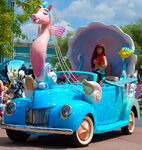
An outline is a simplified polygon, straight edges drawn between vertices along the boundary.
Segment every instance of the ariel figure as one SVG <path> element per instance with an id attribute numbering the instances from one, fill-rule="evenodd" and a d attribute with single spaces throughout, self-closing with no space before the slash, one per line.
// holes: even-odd
<path id="1" fill-rule="evenodd" d="M 107 66 L 107 61 L 105 53 L 105 49 L 103 44 L 99 43 L 100 44 L 97 44 L 92 55 L 91 62 L 91 71 L 98 74 L 99 80 L 101 79 L 102 75 L 105 75 L 105 69 Z"/>

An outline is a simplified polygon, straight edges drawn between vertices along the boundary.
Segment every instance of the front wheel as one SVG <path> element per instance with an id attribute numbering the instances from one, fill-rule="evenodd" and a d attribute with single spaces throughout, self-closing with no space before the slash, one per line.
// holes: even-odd
<path id="1" fill-rule="evenodd" d="M 74 144 L 77 146 L 84 146 L 88 145 L 91 141 L 93 137 L 94 131 L 94 125 L 92 120 L 89 116 L 85 116 L 81 124 L 78 129 L 73 135 L 72 137 L 73 137 Z"/>
<path id="2" fill-rule="evenodd" d="M 7 129 L 6 132 L 8 136 L 12 141 L 17 142 L 22 142 L 26 141 L 29 137 L 30 135 L 26 133 L 20 131 L 10 130 Z"/>
<path id="3" fill-rule="evenodd" d="M 127 135 L 132 134 L 134 132 L 135 124 L 135 116 L 133 111 L 131 111 L 130 114 L 130 120 L 128 125 L 124 127 L 121 128 L 122 134 Z"/>

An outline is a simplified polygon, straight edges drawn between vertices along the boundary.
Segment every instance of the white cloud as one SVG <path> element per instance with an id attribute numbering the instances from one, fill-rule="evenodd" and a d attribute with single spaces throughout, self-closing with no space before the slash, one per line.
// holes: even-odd
<path id="1" fill-rule="evenodd" d="M 16 5 L 15 12 L 17 14 L 23 14 L 24 12 L 22 8 L 21 7 L 17 7 Z"/>
<path id="2" fill-rule="evenodd" d="M 120 25 L 120 24 L 122 25 L 131 23 L 136 21 L 138 18 L 142 17 L 141 10 L 140 6 L 142 5 L 142 1 L 140 0 L 134 0 L 136 1 L 128 0 L 123 0 L 111 1 L 110 3 L 110 0 L 104 0 L 104 2 L 102 3 L 108 4 L 106 5 L 113 9 L 114 13 L 115 11 L 115 15 L 112 19 L 111 17 L 110 20 L 111 24 L 115 24 L 113 23 Z"/>
<path id="3" fill-rule="evenodd" d="M 25 25 L 22 27 L 22 29 L 23 33 L 27 35 L 29 38 L 30 36 L 29 40 L 32 40 L 36 38 L 38 34 L 38 25 L 36 24 L 30 23 Z"/>
<path id="4" fill-rule="evenodd" d="M 90 19 L 91 21 L 91 19 L 105 21 L 109 19 L 113 19 L 115 17 L 115 13 L 113 9 L 114 8 L 112 8 L 105 4 L 101 3 L 94 8 L 94 11 L 91 12 L 95 14 L 89 17 Z M 93 17 L 95 18 L 92 18 Z"/>
<path id="5" fill-rule="evenodd" d="M 105 23 L 109 23 L 114 24 L 112 23 L 126 24 L 136 20 L 138 18 L 142 17 L 141 9 L 142 3 L 142 1 L 140 0 L 119 0 L 115 1 L 109 0 L 102 0 L 104 1 L 98 0 L 75 0 L 71 2 L 68 8 L 66 8 L 61 11 L 60 11 L 57 9 L 55 9 L 55 16 L 57 16 L 63 19 L 75 18 L 84 19 L 85 19 L 91 22 L 92 21 L 101 21 Z"/>
<path id="6" fill-rule="evenodd" d="M 134 22 L 139 18 L 142 18 L 141 8 L 142 4 L 142 0 L 115 0 L 117 1 L 109 0 L 73 0 L 68 7 L 60 9 L 60 10 L 55 7 L 59 5 L 61 6 L 62 1 L 54 1 L 53 8 L 53 16 L 56 16 L 62 20 L 58 25 L 62 25 L 66 28 L 67 32 L 68 30 L 70 31 L 74 30 L 70 27 L 74 25 L 73 23 L 77 24 L 78 27 L 83 25 L 87 25 L 84 23 L 88 23 L 95 21 L 100 21 L 105 23 L 106 24 L 114 24 L 121 25 L 128 24 Z M 38 27 L 39 26 L 32 24 L 34 23 L 28 23 L 30 24 L 23 25 L 22 28 L 23 33 L 27 35 L 28 36 L 30 41 L 31 41 L 37 37 Z M 22 9 L 18 8 L 17 13 L 22 12 Z M 69 23 L 65 21 L 66 20 L 70 21 L 69 22 Z"/>
<path id="7" fill-rule="evenodd" d="M 32 23 L 28 23 L 28 24 L 21 26 L 22 32 L 24 34 L 28 37 L 28 40 L 24 40 L 20 39 L 21 42 L 31 42 L 37 37 L 38 33 L 38 25 Z M 16 39 L 15 40 L 16 42 Z"/>
<path id="8" fill-rule="evenodd" d="M 90 20 L 90 21 L 94 20 L 94 21 L 99 19 L 100 20 L 104 21 L 110 19 L 112 19 L 115 15 L 115 13 L 112 8 L 110 8 L 107 4 L 103 3 L 101 3 L 97 5 L 94 8 L 94 4 L 93 6 L 90 0 L 75 0 L 77 1 L 73 1 L 68 8 L 66 8 L 62 11 L 60 11 L 56 9 L 55 8 L 54 14 L 55 12 L 55 16 L 59 16 L 61 18 L 68 18 L 72 17 Z"/>
<path id="9" fill-rule="evenodd" d="M 22 31 L 23 34 L 27 35 L 27 36 L 29 40 L 24 40 L 20 39 L 21 42 L 33 42 L 33 41 L 38 35 L 38 25 L 36 24 L 31 23 L 24 25 L 21 27 Z M 64 34 L 64 37 L 68 31 L 69 32 L 74 31 L 72 27 L 71 27 L 69 23 L 63 20 L 62 20 L 58 23 L 54 25 L 59 25 L 64 26 L 66 30 Z"/>
<path id="10" fill-rule="evenodd" d="M 129 8 L 134 9 L 135 7 L 134 3 L 132 2 L 131 1 L 128 5 Z"/>
<path id="11" fill-rule="evenodd" d="M 73 1 L 69 7 L 64 9 L 62 12 L 59 12 L 59 10 L 56 10 L 57 13 L 58 11 L 57 15 L 60 14 L 58 15 L 62 18 L 65 18 L 74 17 L 87 19 L 91 21 L 92 20 L 96 21 L 95 20 L 99 19 L 103 21 L 104 21 L 108 19 L 113 18 L 113 17 L 115 14 L 112 8 L 111 8 L 105 4 L 101 3 L 95 7 L 92 4 L 91 6 L 91 1 L 89 0 L 76 0 L 78 1 Z"/>

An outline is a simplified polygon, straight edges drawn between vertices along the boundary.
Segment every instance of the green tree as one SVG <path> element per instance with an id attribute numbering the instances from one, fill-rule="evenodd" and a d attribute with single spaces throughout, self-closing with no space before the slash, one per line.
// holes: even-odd
<path id="1" fill-rule="evenodd" d="M 11 8 L 7 3 L 7 0 L 0 0 L 0 55 L 2 58 L 7 57 L 11 57 L 11 56 L 13 52 L 13 38 L 17 38 L 28 39 L 28 37 L 22 33 L 21 26 L 24 23 L 30 19 L 31 14 L 36 12 L 38 8 L 38 7 L 41 3 L 41 0 L 15 0 L 15 2 L 17 5 L 17 7 L 19 7 L 24 10 L 22 11 L 25 13 L 21 14 L 15 14 L 14 9 L 15 8 Z"/>
<path id="2" fill-rule="evenodd" d="M 126 25 L 120 28 L 124 31 L 124 32 L 131 36 L 134 42 L 136 49 L 140 50 L 138 52 L 138 54 L 142 54 L 142 19 L 140 19 L 134 24 L 132 24 Z"/>
<path id="3" fill-rule="evenodd" d="M 140 53 L 138 56 L 137 65 L 136 63 L 136 68 L 138 71 L 139 77 L 140 75 L 142 79 L 142 55 Z"/>
<path id="4" fill-rule="evenodd" d="M 65 37 L 59 38 L 57 38 L 57 41 L 61 51 L 62 55 L 65 56 L 67 55 L 68 47 L 68 42 L 69 38 L 75 34 L 74 32 L 68 32 Z M 57 57 L 55 57 L 51 59 L 51 63 L 53 66 L 54 68 L 55 66 L 56 65 L 58 61 Z M 71 67 L 70 61 L 67 59 L 66 62 L 69 67 Z M 57 70 L 61 70 L 60 65 L 59 67 L 58 65 Z"/>

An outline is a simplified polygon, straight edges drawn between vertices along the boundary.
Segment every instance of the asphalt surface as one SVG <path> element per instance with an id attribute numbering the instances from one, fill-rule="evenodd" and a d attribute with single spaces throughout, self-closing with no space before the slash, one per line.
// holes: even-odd
<path id="1" fill-rule="evenodd" d="M 142 115 L 141 118 L 138 120 L 136 120 L 136 127 L 142 127 Z"/>
<path id="2" fill-rule="evenodd" d="M 57 136 L 48 136 L 40 138 L 39 138 L 35 136 L 31 136 L 26 142 L 22 143 L 15 143 L 10 140 L 7 136 L 4 129 L 0 129 L 0 150 L 36 150 L 49 149 L 53 150 L 55 149 L 59 149 L 63 150 L 64 149 L 71 150 L 75 149 L 80 150 L 142 150 L 142 118 L 138 121 L 136 121 L 136 127 L 134 133 L 131 135 L 125 135 L 127 136 L 122 135 L 121 131 L 120 129 L 110 132 L 102 134 L 95 135 L 91 143 L 86 147 L 81 148 L 77 148 L 72 145 L 72 142 L 69 136 L 55 135 Z"/>

